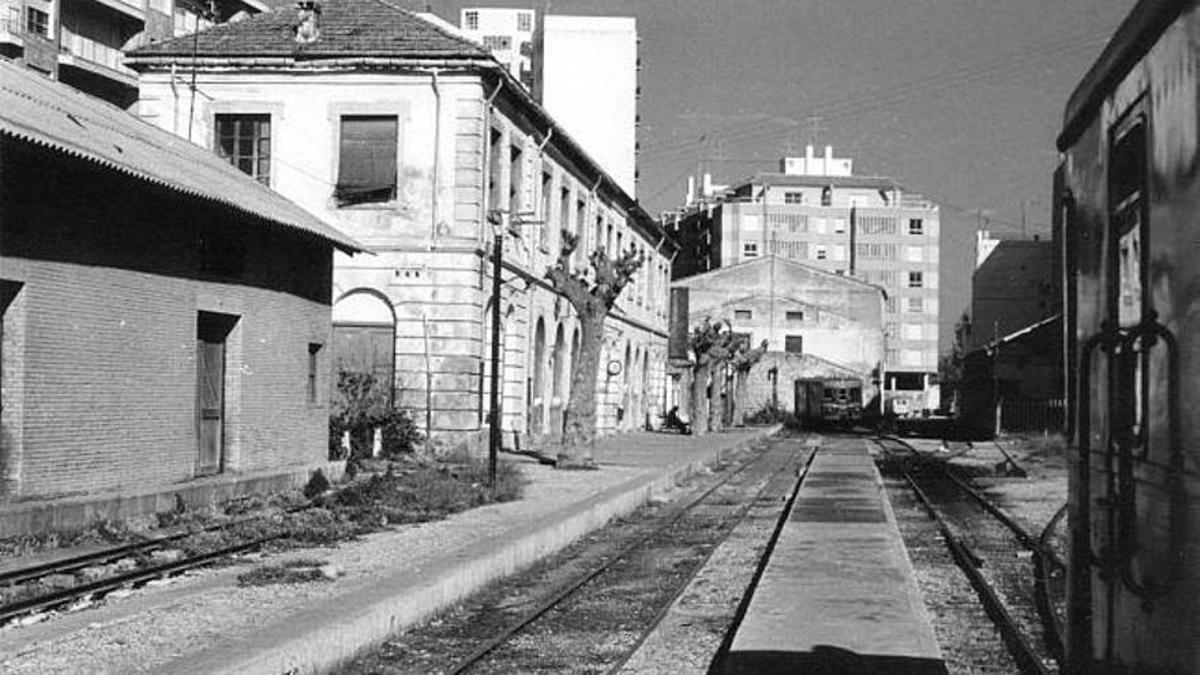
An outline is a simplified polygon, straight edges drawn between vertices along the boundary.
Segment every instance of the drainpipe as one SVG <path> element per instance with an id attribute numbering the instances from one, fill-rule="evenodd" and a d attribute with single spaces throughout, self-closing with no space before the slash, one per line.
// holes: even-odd
<path id="1" fill-rule="evenodd" d="M 492 369 L 490 380 L 492 389 L 491 400 L 493 405 L 489 411 L 489 455 L 492 444 L 499 445 L 498 436 L 491 428 L 500 426 L 502 416 L 497 412 L 498 402 L 497 388 L 498 384 L 497 364 L 499 360 L 499 320 L 500 308 L 499 259 L 494 260 L 493 297 L 491 301 L 493 326 Z M 483 121 L 482 138 L 483 142 L 482 163 L 482 193 L 483 208 L 480 215 L 479 242 L 480 248 L 484 246 L 484 232 L 482 226 L 491 206 L 489 202 L 490 182 L 491 111 L 493 102 L 503 87 L 504 79 L 500 78 L 493 92 L 481 101 L 483 105 Z M 486 343 L 488 327 L 481 322 L 480 345 Z M 481 370 L 480 397 L 482 402 L 483 394 L 483 365 L 481 359 Z M 485 258 L 481 256 L 481 290 L 483 285 L 483 266 Z M 493 251 L 493 256 L 500 256 L 499 249 Z M 502 240 L 497 237 L 497 242 L 502 244 Z"/>
<path id="2" fill-rule="evenodd" d="M 483 99 L 483 164 L 481 174 L 483 178 L 483 195 L 484 207 L 481 214 L 481 223 L 492 207 L 489 201 L 491 183 L 490 174 L 491 118 L 492 104 L 502 89 L 504 82 L 501 77 L 493 91 L 487 98 Z M 479 239 L 483 243 L 484 234 L 481 227 Z"/>
<path id="3" fill-rule="evenodd" d="M 435 126 L 431 208 L 432 233 L 431 244 L 432 248 L 437 248 L 439 235 L 438 209 L 439 199 L 440 175 L 441 135 L 442 124 L 443 104 L 439 81 L 439 69 L 435 68 L 430 70 L 432 87 L 435 97 Z"/>

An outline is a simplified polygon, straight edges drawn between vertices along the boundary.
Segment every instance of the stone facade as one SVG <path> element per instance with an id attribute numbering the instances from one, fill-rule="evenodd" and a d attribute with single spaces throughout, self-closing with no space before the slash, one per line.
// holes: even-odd
<path id="1" fill-rule="evenodd" d="M 376 255 L 336 258 L 333 282 L 335 333 L 339 323 L 383 326 L 392 321 L 395 399 L 438 439 L 477 439 L 487 426 L 490 373 L 492 230 L 486 215 L 495 211 L 504 221 L 502 309 L 502 407 L 506 444 L 536 442 L 560 432 L 579 324 L 567 302 L 550 288 L 543 274 L 556 259 L 563 228 L 576 234 L 581 242 L 572 264 L 585 267 L 588 253 L 597 248 L 640 251 L 647 261 L 609 319 L 602 371 L 598 383 L 601 432 L 634 428 L 657 409 L 664 388 L 669 261 L 675 244 L 545 113 L 507 73 L 493 63 L 444 69 L 378 68 L 310 63 L 268 68 L 247 62 L 236 67 L 200 67 L 191 135 L 201 144 L 214 148 L 216 115 L 266 115 L 271 122 L 270 186 L 368 246 Z M 345 206 L 335 197 L 339 157 L 339 121 L 349 116 L 380 116 L 397 119 L 397 184 L 393 198 L 374 203 Z M 141 65 L 139 114 L 152 123 L 179 133 L 186 129 L 190 101 L 182 97 L 167 60 Z M 374 304 L 382 309 L 365 318 L 341 309 Z"/>

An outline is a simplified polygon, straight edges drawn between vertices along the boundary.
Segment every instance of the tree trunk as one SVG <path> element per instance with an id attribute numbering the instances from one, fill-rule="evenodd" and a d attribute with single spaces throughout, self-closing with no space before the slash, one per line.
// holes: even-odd
<path id="1" fill-rule="evenodd" d="M 742 418 L 742 389 L 743 385 L 742 378 L 742 369 L 733 370 L 733 404 L 730 409 L 730 426 L 745 426 L 745 422 Z"/>
<path id="2" fill-rule="evenodd" d="M 709 376 L 709 364 L 697 364 L 693 372 L 692 391 L 689 414 L 693 433 L 697 435 L 704 435 L 708 430 L 708 401 L 706 392 Z"/>
<path id="3" fill-rule="evenodd" d="M 708 427 L 710 431 L 717 432 L 722 430 L 724 407 L 722 402 L 721 393 L 725 383 L 725 364 L 723 361 L 710 364 L 712 381 L 711 396 L 709 403 L 709 414 Z"/>
<path id="4" fill-rule="evenodd" d="M 572 364 L 571 388 L 567 406 L 564 412 L 564 428 L 563 442 L 557 456 L 557 466 L 561 468 L 574 468 L 594 466 L 593 450 L 596 431 L 596 386 L 599 370 L 605 320 L 608 312 L 597 308 L 590 316 L 580 314 L 581 333 L 578 360 Z"/>
<path id="5" fill-rule="evenodd" d="M 738 427 L 745 426 L 744 402 L 746 371 L 739 368 L 734 372 L 733 387 L 733 400 L 731 420 L 732 425 Z"/>

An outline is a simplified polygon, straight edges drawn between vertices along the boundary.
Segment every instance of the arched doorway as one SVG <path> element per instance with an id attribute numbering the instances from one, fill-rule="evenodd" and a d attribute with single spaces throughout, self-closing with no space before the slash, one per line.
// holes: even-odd
<path id="1" fill-rule="evenodd" d="M 639 418 L 639 422 L 643 428 L 649 428 L 649 415 L 658 411 L 653 411 L 654 393 L 651 388 L 650 377 L 650 357 L 649 353 L 644 353 L 642 360 L 641 384 L 639 388 L 642 398 L 642 404 Z"/>
<path id="2" fill-rule="evenodd" d="M 532 360 L 529 364 L 527 379 L 528 421 L 528 430 L 530 434 L 540 434 L 545 432 L 545 390 L 544 377 L 546 353 L 545 321 L 539 316 L 536 326 L 532 354 Z"/>
<path id="3" fill-rule="evenodd" d="M 622 394 L 618 418 L 618 428 L 623 430 L 629 428 L 629 420 L 631 419 L 633 412 L 631 408 L 632 403 L 630 370 L 632 363 L 632 344 L 627 341 L 624 357 L 622 372 Z"/>
<path id="4" fill-rule="evenodd" d="M 363 373 L 371 375 L 374 379 L 372 394 L 386 398 L 390 402 L 393 398 L 395 350 L 395 317 L 390 303 L 381 295 L 370 289 L 359 289 L 347 293 L 334 304 L 332 312 L 333 330 L 333 380 L 335 384 L 343 377 L 342 373 Z"/>
<path id="5" fill-rule="evenodd" d="M 560 323 L 557 328 L 553 350 L 551 356 L 551 365 L 550 370 L 551 376 L 549 397 L 550 413 L 549 411 L 550 434 L 557 436 L 563 432 L 563 410 L 565 405 L 564 394 L 564 362 L 567 356 L 566 351 L 564 326 Z"/>

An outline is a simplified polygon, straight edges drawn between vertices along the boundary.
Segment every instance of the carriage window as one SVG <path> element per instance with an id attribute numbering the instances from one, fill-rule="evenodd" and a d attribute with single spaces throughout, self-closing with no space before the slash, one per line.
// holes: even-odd
<path id="1" fill-rule="evenodd" d="M 1118 323 L 1123 326 L 1134 325 L 1142 319 L 1142 217 L 1145 193 L 1146 173 L 1146 143 L 1144 122 L 1139 118 L 1113 142 L 1110 159 L 1111 219 L 1113 234 L 1117 239 L 1116 264 L 1118 303 L 1116 311 Z"/>

